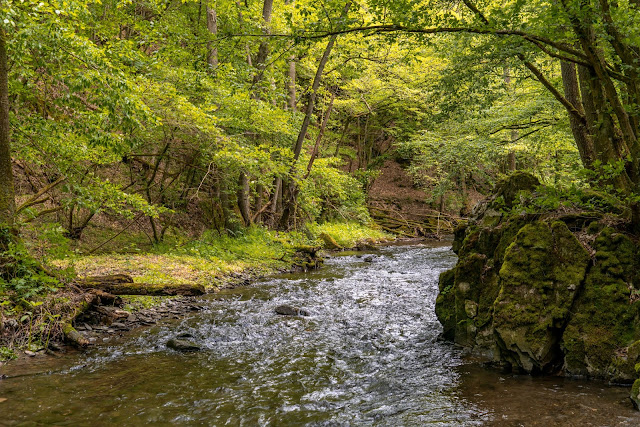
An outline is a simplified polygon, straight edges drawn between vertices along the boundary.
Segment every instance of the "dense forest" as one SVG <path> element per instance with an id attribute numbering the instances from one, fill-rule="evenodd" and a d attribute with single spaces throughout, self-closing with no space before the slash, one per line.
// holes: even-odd
<path id="1" fill-rule="evenodd" d="M 77 314 L 77 277 L 141 270 L 135 281 L 211 284 L 217 276 L 237 274 L 256 265 L 275 270 L 298 260 L 301 249 L 351 247 L 397 236 L 438 236 L 452 232 L 458 222 L 471 215 L 475 202 L 489 194 L 495 183 L 516 170 L 533 174 L 545 189 L 496 208 L 525 215 L 551 211 L 613 213 L 629 234 L 640 230 L 640 2 L 636 0 L 514 0 L 510 1 L 382 0 L 5 0 L 0 3 L 0 338 L 0 357 L 13 357 L 13 347 L 31 346 L 34 332 L 40 341 L 65 334 L 65 322 Z M 409 219 L 400 214 L 406 201 L 375 196 L 375 185 L 415 192 L 422 210 Z M 199 272 L 180 276 L 181 264 Z"/>

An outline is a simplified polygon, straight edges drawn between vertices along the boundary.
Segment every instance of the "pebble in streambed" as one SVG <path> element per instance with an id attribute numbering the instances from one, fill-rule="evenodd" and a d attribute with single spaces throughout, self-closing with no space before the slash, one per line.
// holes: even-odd
<path id="1" fill-rule="evenodd" d="M 191 352 L 200 351 L 201 347 L 195 343 L 187 339 L 193 337 L 190 335 L 182 335 L 171 339 L 167 341 L 166 346 L 171 349 L 181 352 Z"/>
<path id="2" fill-rule="evenodd" d="M 298 308 L 287 305 L 280 305 L 275 308 L 275 312 L 280 315 L 287 316 L 310 316 L 309 312 L 303 309 Z"/>

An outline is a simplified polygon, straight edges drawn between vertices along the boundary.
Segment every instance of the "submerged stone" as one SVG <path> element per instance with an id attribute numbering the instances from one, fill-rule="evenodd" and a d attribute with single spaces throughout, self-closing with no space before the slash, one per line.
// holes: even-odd
<path id="1" fill-rule="evenodd" d="M 309 312 L 303 309 L 298 308 L 287 305 L 280 305 L 275 308 L 275 312 L 280 315 L 289 316 L 310 316 Z"/>
<path id="2" fill-rule="evenodd" d="M 201 350 L 201 347 L 194 343 L 188 340 L 184 339 L 176 338 L 168 340 L 166 344 L 168 348 L 178 351 L 183 352 L 192 352 Z"/>

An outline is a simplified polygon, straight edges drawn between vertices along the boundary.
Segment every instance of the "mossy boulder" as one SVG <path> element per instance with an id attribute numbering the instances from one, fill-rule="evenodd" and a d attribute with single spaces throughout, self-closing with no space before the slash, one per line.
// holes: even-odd
<path id="1" fill-rule="evenodd" d="M 541 185 L 538 179 L 530 173 L 519 171 L 515 172 L 497 183 L 491 196 L 485 200 L 477 204 L 473 210 L 474 221 L 485 226 L 495 226 L 504 220 L 504 216 L 503 212 L 512 208 L 519 202 L 521 193 L 532 193 Z"/>
<path id="2" fill-rule="evenodd" d="M 635 369 L 640 367 L 640 250 L 636 236 L 627 235 L 624 223 L 614 229 L 610 214 L 620 212 L 609 199 L 595 192 L 585 192 L 583 202 L 607 211 L 562 211 L 538 213 L 514 212 L 512 208 L 529 197 L 525 194 L 538 191 L 539 181 L 525 174 L 517 174 L 497 184 L 495 194 L 474 209 L 476 216 L 455 229 L 453 249 L 459 257 L 455 268 L 440 275 L 440 291 L 436 303 L 436 313 L 443 326 L 443 337 L 453 341 L 476 354 L 485 355 L 520 372 L 537 373 L 563 373 L 568 375 L 601 378 L 614 383 L 634 383 L 631 399 L 640 406 L 640 373 Z"/>
<path id="3" fill-rule="evenodd" d="M 524 226 L 518 233 L 516 239 L 506 250 L 503 264 L 500 270 L 500 292 L 494 304 L 493 324 L 501 350 L 503 359 L 529 373 L 548 372 L 554 371 L 562 361 L 562 353 L 559 346 L 564 327 L 568 321 L 571 307 L 585 276 L 589 259 L 589 255 L 563 222 L 548 223 L 537 222 Z"/>
<path id="4" fill-rule="evenodd" d="M 337 250 L 342 249 L 342 248 L 332 236 L 328 234 L 323 232 L 324 233 L 320 233 L 319 237 L 322 241 L 324 245 L 324 249 L 325 248 L 329 250 Z"/>
<path id="5" fill-rule="evenodd" d="M 640 378 L 633 383 L 630 395 L 631 400 L 635 409 L 637 410 L 640 409 Z"/>
<path id="6" fill-rule="evenodd" d="M 455 336 L 456 317 L 455 310 L 455 296 L 453 291 L 453 287 L 455 283 L 455 270 L 451 269 L 440 274 L 439 281 L 439 293 L 436 300 L 435 313 L 443 328 L 442 337 L 448 340 L 454 340 Z"/>
<path id="7" fill-rule="evenodd" d="M 640 302 L 637 298 L 638 292 L 634 285 L 636 272 L 638 268 L 638 259 L 636 247 L 629 237 L 608 227 L 600 232 L 593 244 L 595 251 L 594 261 L 585 280 L 584 289 L 576 302 L 573 316 L 565 330 L 562 345 L 566 354 L 565 369 L 571 375 L 606 378 L 616 382 L 631 382 L 636 377 L 634 368 L 640 357 L 640 308 Z"/>
<path id="8" fill-rule="evenodd" d="M 501 199 L 506 207 L 511 208 L 516 203 L 521 192 L 533 192 L 541 184 L 537 177 L 529 173 L 521 171 L 516 171 L 504 179 L 498 182 L 494 191 L 494 201 Z"/>

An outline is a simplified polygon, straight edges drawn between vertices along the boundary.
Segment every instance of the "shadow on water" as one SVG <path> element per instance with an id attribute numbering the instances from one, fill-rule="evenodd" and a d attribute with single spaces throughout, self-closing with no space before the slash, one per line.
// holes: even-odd
<path id="1" fill-rule="evenodd" d="M 455 255 L 446 247 L 435 245 L 385 247 L 368 262 L 357 252 L 333 258 L 318 272 L 279 276 L 248 287 L 226 291 L 206 298 L 204 311 L 180 321 L 172 321 L 127 335 L 119 342 L 55 360 L 49 359 L 23 367 L 13 364 L 3 370 L 11 377 L 0 382 L 0 421 L 0 425 L 139 425 L 143 424 L 166 425 L 433 425 L 452 426 L 495 425 L 640 425 L 640 416 L 633 412 L 625 397 L 629 390 L 581 381 L 511 376 L 484 369 L 477 363 L 464 359 L 457 349 L 437 340 L 441 328 L 433 312 L 439 273 L 455 264 Z M 204 351 L 182 355 L 164 347 L 167 340 L 180 333 L 191 333 Z M 275 316 L 273 309 L 282 303 L 305 308 L 312 316 L 301 318 Z"/>

